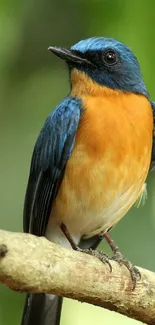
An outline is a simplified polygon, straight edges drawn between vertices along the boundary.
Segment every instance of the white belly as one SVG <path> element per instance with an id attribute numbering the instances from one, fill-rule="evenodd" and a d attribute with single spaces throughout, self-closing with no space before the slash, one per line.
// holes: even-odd
<path id="1" fill-rule="evenodd" d="M 65 213 L 65 206 L 64 209 L 64 213 L 61 220 L 54 216 L 54 211 L 49 221 L 46 233 L 46 237 L 50 240 L 56 243 L 65 247 L 70 247 L 68 240 L 64 236 L 60 228 L 61 222 L 65 224 L 70 232 L 76 244 L 78 244 L 82 236 L 88 238 L 100 233 L 101 232 L 105 232 L 119 221 L 128 211 L 135 201 L 135 197 L 140 197 L 140 203 L 144 201 L 146 197 L 146 187 L 145 182 L 138 194 L 137 192 L 137 188 L 131 187 L 124 193 L 120 193 L 120 194 L 116 196 L 111 205 L 99 213 L 95 214 L 87 208 L 84 215 L 83 213 L 83 208 L 80 212 L 80 207 L 74 217 L 75 218 L 68 218 Z"/>

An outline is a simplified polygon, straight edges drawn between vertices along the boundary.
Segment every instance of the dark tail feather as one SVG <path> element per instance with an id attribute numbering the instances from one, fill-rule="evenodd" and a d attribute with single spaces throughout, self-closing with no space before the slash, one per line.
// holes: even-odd
<path id="1" fill-rule="evenodd" d="M 26 297 L 26 301 L 25 303 L 21 325 L 59 325 L 60 323 L 60 319 L 62 303 L 62 297 L 57 296 L 49 294 L 28 294 Z"/>

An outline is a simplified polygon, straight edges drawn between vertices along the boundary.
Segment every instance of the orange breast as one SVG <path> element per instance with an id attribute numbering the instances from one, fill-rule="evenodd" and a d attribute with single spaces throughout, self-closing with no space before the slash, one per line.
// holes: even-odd
<path id="1" fill-rule="evenodd" d="M 56 200 L 52 213 L 57 222 L 64 222 L 73 234 L 85 235 L 89 237 L 95 234 L 106 230 L 115 224 L 118 220 L 124 216 L 140 195 L 149 169 L 152 146 L 152 137 L 153 123 L 151 106 L 149 102 L 144 96 L 116 91 L 99 86 L 91 81 L 89 87 L 87 82 L 87 87 L 81 87 L 81 80 L 78 86 L 75 81 L 76 86 L 72 91 L 72 96 L 77 96 L 82 98 L 84 110 L 76 136 L 75 146 L 71 157 L 68 161 L 63 181 Z"/>

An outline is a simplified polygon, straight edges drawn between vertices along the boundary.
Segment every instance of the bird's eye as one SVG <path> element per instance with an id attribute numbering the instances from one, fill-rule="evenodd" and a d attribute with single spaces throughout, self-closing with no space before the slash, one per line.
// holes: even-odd
<path id="1" fill-rule="evenodd" d="M 103 57 L 104 62 L 108 65 L 113 65 L 117 63 L 117 56 L 115 52 L 116 51 L 111 50 L 107 50 L 109 51 L 104 52 Z"/>

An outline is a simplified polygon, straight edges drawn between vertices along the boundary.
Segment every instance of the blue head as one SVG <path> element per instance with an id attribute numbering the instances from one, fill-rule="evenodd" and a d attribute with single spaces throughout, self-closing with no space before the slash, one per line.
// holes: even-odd
<path id="1" fill-rule="evenodd" d="M 114 39 L 101 37 L 97 38 L 93 37 L 79 42 L 73 46 L 69 49 L 60 48 L 56 47 L 50 47 L 49 49 L 61 58 L 65 60 L 69 67 L 70 71 L 74 68 L 79 70 L 85 73 L 100 85 L 108 87 L 114 89 L 122 90 L 127 92 L 138 93 L 142 94 L 148 97 L 148 93 L 142 78 L 139 64 L 135 56 L 132 52 L 127 46 L 120 42 Z"/>

